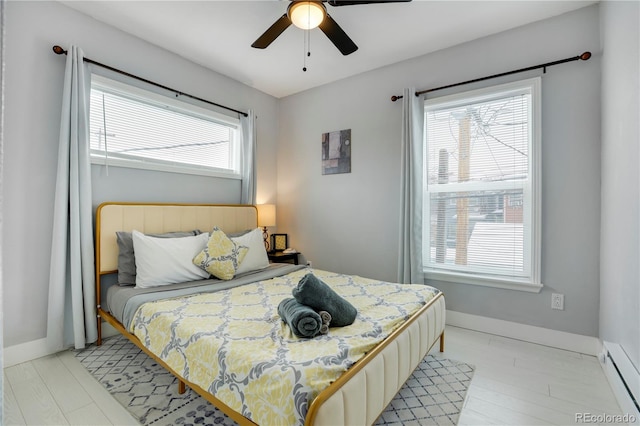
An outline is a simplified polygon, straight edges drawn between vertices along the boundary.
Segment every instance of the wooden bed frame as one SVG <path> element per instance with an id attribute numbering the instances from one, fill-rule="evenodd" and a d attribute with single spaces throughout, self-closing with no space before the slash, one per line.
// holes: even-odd
<path id="1" fill-rule="evenodd" d="M 440 341 L 440 352 L 444 350 L 445 300 L 440 293 L 322 392 L 311 402 L 304 425 L 322 425 L 333 426 L 353 424 L 373 424 L 436 342 Z M 178 391 L 183 394 L 188 386 L 241 425 L 256 425 L 252 421 L 243 416 L 202 388 L 186 380 L 150 351 L 112 315 L 101 307 L 101 280 L 103 275 L 116 273 L 118 252 L 116 232 L 137 230 L 144 233 L 157 233 L 198 229 L 206 232 L 216 226 L 227 233 L 236 232 L 257 227 L 257 207 L 248 205 L 176 204 L 131 203 L 108 202 L 100 205 L 96 212 L 96 293 L 98 320 L 98 346 L 102 341 L 102 318 L 176 377 L 179 382 Z"/>

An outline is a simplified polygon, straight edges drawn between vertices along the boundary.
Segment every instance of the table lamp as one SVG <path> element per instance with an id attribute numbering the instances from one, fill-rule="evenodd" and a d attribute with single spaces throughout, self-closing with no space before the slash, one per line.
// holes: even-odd
<path id="1" fill-rule="evenodd" d="M 265 248 L 267 252 L 270 250 L 270 245 L 268 241 L 268 234 L 267 227 L 276 225 L 276 206 L 273 204 L 261 204 L 257 205 L 258 213 L 258 226 L 263 228 L 263 236 Z"/>

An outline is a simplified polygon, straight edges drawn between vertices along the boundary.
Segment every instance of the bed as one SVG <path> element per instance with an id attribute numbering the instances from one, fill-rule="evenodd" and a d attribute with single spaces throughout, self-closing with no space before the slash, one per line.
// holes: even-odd
<path id="1" fill-rule="evenodd" d="M 428 286 L 408 286 L 311 269 L 303 265 L 270 265 L 258 271 L 239 273 L 231 280 L 201 279 L 173 284 L 159 290 L 115 284 L 104 286 L 105 277 L 118 274 L 119 245 L 117 233 L 137 231 L 144 234 L 159 234 L 171 232 L 208 232 L 216 227 L 228 235 L 257 228 L 257 210 L 255 206 L 233 205 L 119 203 L 101 203 L 96 212 L 96 288 L 98 317 L 98 345 L 102 340 L 102 320 L 106 321 L 178 378 L 178 391 L 182 393 L 188 386 L 240 424 L 293 424 L 322 425 L 373 424 L 420 362 L 439 340 L 441 352 L 444 348 L 445 301 L 442 293 Z M 353 292 L 352 300 L 359 303 L 359 317 L 390 319 L 383 327 L 376 322 L 375 333 L 358 322 L 349 327 L 331 328 L 328 335 L 312 339 L 299 339 L 287 334 L 287 326 L 273 314 L 273 308 L 302 276 L 311 272 L 344 293 Z M 300 373 L 266 359 L 251 359 L 260 349 L 241 350 L 245 348 L 266 348 L 273 337 L 291 344 L 289 348 L 273 350 L 272 357 L 296 361 L 293 353 L 313 353 L 312 360 L 299 363 L 307 365 L 319 362 L 311 373 Z M 276 401 L 249 395 L 253 385 L 265 380 L 275 386 L 287 382 L 287 392 L 269 390 L 269 397 L 277 393 Z M 201 336 L 213 333 L 202 329 L 208 327 L 240 334 L 220 337 L 215 350 L 196 348 Z M 415 300 L 392 302 L 393 297 L 382 291 L 404 297 L 404 293 L 415 292 Z M 264 412 L 274 406 L 287 406 L 293 414 Z M 311 384 L 297 381 L 299 377 L 324 376 L 326 371 L 327 377 L 322 377 Z M 270 378 L 266 370 L 285 371 L 290 376 Z M 328 352 L 333 344 L 343 357 Z M 208 377 L 210 370 L 220 374 L 218 380 Z M 343 342 L 357 342 L 345 350 Z M 366 303 L 382 306 L 368 310 Z M 359 341 L 363 335 L 375 340 Z M 226 370 L 237 364 L 238 371 Z M 223 352 L 230 356 L 226 359 L 220 357 Z M 185 354 L 192 351 L 188 362 Z M 245 352 L 249 359 L 241 359 Z M 286 393 L 294 388 L 292 396 Z"/>

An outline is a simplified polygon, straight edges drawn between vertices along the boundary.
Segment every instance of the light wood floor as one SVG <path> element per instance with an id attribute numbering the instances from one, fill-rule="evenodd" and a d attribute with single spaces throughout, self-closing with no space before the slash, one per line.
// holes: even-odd
<path id="1" fill-rule="evenodd" d="M 475 364 L 476 371 L 459 421 L 460 425 L 484 425 L 488 424 L 511 425 L 564 425 L 576 423 L 576 413 L 605 414 L 622 414 L 597 359 L 594 357 L 454 327 L 447 327 L 444 357 Z M 68 351 L 4 369 L 4 425 L 136 425 L 137 423 L 75 359 L 72 351 Z"/>

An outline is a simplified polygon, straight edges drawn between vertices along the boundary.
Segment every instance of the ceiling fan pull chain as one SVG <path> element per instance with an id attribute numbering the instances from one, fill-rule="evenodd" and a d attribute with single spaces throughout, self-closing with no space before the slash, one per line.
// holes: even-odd
<path id="1" fill-rule="evenodd" d="M 310 31 L 305 29 L 304 34 L 304 42 L 303 63 L 303 72 L 307 72 L 306 62 L 306 58 L 311 56 L 310 55 Z"/>

